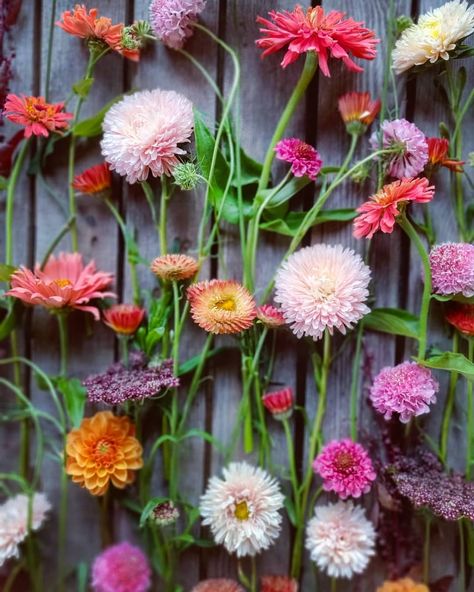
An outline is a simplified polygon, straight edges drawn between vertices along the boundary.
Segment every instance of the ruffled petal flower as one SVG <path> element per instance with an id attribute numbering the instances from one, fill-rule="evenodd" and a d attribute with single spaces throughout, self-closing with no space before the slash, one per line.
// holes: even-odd
<path id="1" fill-rule="evenodd" d="M 322 161 L 318 152 L 314 147 L 296 138 L 287 138 L 278 142 L 275 147 L 276 156 L 280 160 L 287 162 L 291 164 L 291 171 L 295 177 L 301 177 L 306 176 L 314 181 L 321 169 Z"/>
<path id="2" fill-rule="evenodd" d="M 199 15 L 204 9 L 206 5 L 206 0 L 152 0 L 149 10 L 150 14 L 150 21 L 153 31 L 162 42 L 166 46 L 173 49 L 181 49 L 188 38 L 192 36 L 193 32 L 193 26 L 197 21 Z"/>
<path id="3" fill-rule="evenodd" d="M 93 592 L 148 592 L 151 587 L 151 580 L 152 572 L 146 555 L 137 547 L 127 542 L 122 542 L 107 548 L 95 558 L 92 568 L 92 586 Z"/>
<path id="4" fill-rule="evenodd" d="M 449 242 L 437 245 L 432 248 L 429 255 L 432 279 L 433 292 L 442 295 L 450 295 L 461 294 L 466 297 L 474 296 L 474 244 L 464 243 L 452 243 Z"/>
<path id="5" fill-rule="evenodd" d="M 68 128 L 68 123 L 73 117 L 73 113 L 63 112 L 65 103 L 49 103 L 45 101 L 44 97 L 38 97 L 21 95 L 21 97 L 14 94 L 9 94 L 6 99 L 3 112 L 3 115 L 12 122 L 25 128 L 24 135 L 26 139 L 33 135 L 38 136 L 48 137 L 50 132 L 59 133 Z"/>

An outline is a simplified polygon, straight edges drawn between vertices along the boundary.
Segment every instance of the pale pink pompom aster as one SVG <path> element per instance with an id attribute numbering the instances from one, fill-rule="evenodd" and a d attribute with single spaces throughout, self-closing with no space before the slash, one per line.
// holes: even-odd
<path id="1" fill-rule="evenodd" d="M 179 49 L 183 47 L 184 43 L 193 33 L 193 26 L 196 21 L 198 16 L 204 9 L 206 4 L 206 0 L 153 0 L 150 5 L 150 23 L 154 32 L 165 46 L 175 49 Z"/>
<path id="2" fill-rule="evenodd" d="M 370 457 L 362 445 L 349 439 L 344 440 L 329 442 L 322 450 L 313 463 L 313 470 L 323 478 L 323 487 L 325 491 L 335 491 L 342 500 L 350 496 L 356 498 L 369 491 L 376 476 Z"/>
<path id="3" fill-rule="evenodd" d="M 406 423 L 413 417 L 429 412 L 429 405 L 436 402 L 436 394 L 439 389 L 439 384 L 432 376 L 430 370 L 415 363 L 406 361 L 394 367 L 386 367 L 382 369 L 375 379 L 370 391 L 370 398 L 376 411 L 383 414 L 386 420 L 391 419 L 393 413 L 399 414 L 401 423 Z"/>
<path id="4" fill-rule="evenodd" d="M 322 162 L 318 151 L 312 146 L 297 138 L 287 138 L 278 142 L 275 147 L 275 150 L 277 158 L 291 164 L 291 171 L 295 177 L 300 177 L 306 176 L 312 180 L 315 180 L 322 166 Z"/>
<path id="5" fill-rule="evenodd" d="M 432 248 L 430 255 L 430 263 L 432 278 L 433 291 L 441 295 L 462 294 L 466 297 L 470 297 L 474 295 L 474 245 L 467 243 L 443 243 Z"/>
<path id="6" fill-rule="evenodd" d="M 146 556 L 139 548 L 134 546 L 127 542 L 123 542 L 107 548 L 95 559 L 92 570 L 92 587 L 95 592 L 147 592 L 151 586 L 151 570 Z"/>

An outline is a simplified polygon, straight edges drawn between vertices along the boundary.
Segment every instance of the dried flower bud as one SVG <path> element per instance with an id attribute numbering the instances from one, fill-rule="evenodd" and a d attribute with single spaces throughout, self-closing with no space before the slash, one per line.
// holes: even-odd
<path id="1" fill-rule="evenodd" d="M 185 163 L 179 163 L 173 170 L 173 174 L 176 186 L 177 184 L 181 190 L 188 191 L 192 190 L 197 187 L 200 181 L 200 176 L 197 168 L 195 164 L 191 162 Z"/>
<path id="2" fill-rule="evenodd" d="M 150 519 L 157 525 L 162 527 L 173 524 L 178 519 L 180 515 L 179 511 L 174 504 L 170 499 L 169 501 L 163 502 L 155 506 L 155 507 L 150 515 Z"/>

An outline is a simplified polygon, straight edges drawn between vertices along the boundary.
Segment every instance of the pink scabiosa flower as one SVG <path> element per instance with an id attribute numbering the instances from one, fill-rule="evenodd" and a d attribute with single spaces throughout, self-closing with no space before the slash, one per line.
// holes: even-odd
<path id="1" fill-rule="evenodd" d="M 182 281 L 192 277 L 199 271 L 199 263 L 193 258 L 184 254 L 166 254 L 154 259 L 150 267 L 151 271 L 159 278 L 164 281 Z"/>
<path id="2" fill-rule="evenodd" d="M 362 204 L 357 210 L 359 214 L 354 221 L 354 237 L 359 238 L 365 237 L 371 239 L 377 231 L 389 234 L 393 232 L 397 216 L 401 213 L 400 206 L 409 202 L 424 203 L 430 202 L 434 196 L 434 186 L 430 186 L 428 179 L 424 178 L 406 179 L 398 180 L 386 185 L 374 195 L 370 196 L 368 201 Z"/>
<path id="3" fill-rule="evenodd" d="M 375 378 L 370 391 L 370 399 L 376 411 L 383 414 L 386 420 L 390 420 L 394 413 L 398 414 L 401 422 L 406 423 L 413 417 L 430 412 L 429 405 L 436 403 L 436 395 L 439 389 L 439 384 L 432 376 L 430 370 L 421 366 L 414 362 L 407 361 L 395 366 L 383 368 Z"/>
<path id="4" fill-rule="evenodd" d="M 285 576 L 262 576 L 261 581 L 260 592 L 298 592 L 298 584 L 296 580 Z"/>
<path id="5" fill-rule="evenodd" d="M 25 128 L 24 133 L 25 138 L 30 138 L 32 135 L 48 137 L 51 132 L 60 133 L 68 127 L 68 121 L 73 118 L 73 114 L 63 111 L 64 107 L 64 103 L 47 103 L 43 97 L 26 96 L 22 95 L 21 97 L 14 94 L 9 94 L 6 99 L 3 112 L 3 115 L 12 122 Z"/>
<path id="6" fill-rule="evenodd" d="M 281 63 L 283 68 L 296 61 L 301 54 L 308 52 L 315 52 L 318 56 L 319 67 L 325 76 L 330 76 L 328 61 L 329 57 L 341 59 L 347 68 L 353 71 L 360 72 L 364 70 L 354 62 L 351 56 L 362 59 L 373 60 L 376 55 L 376 45 L 379 41 L 373 31 L 362 26 L 363 22 L 357 22 L 350 18 L 345 18 L 345 13 L 333 10 L 326 13 L 322 7 L 308 8 L 306 12 L 301 6 L 297 5 L 292 11 L 269 11 L 269 19 L 258 16 L 256 21 L 263 26 L 259 29 L 263 37 L 256 41 L 257 46 L 264 49 L 263 57 L 285 49 L 287 50 Z"/>
<path id="7" fill-rule="evenodd" d="M 265 326 L 270 329 L 276 329 L 285 324 L 285 320 L 281 310 L 269 304 L 265 304 L 257 307 L 257 317 L 260 322 Z"/>
<path id="8" fill-rule="evenodd" d="M 194 128 L 193 105 L 186 97 L 176 92 L 156 89 L 140 91 L 126 96 L 110 108 L 105 116 L 103 124 L 104 134 L 101 143 L 102 153 L 110 168 L 126 178 L 129 183 L 146 180 L 150 173 L 155 177 L 165 175 L 170 176 L 179 161 L 179 156 L 186 154 L 181 145 L 189 142 Z"/>
<path id="9" fill-rule="evenodd" d="M 445 316 L 446 320 L 458 330 L 468 336 L 474 337 L 474 304 L 470 304 L 452 303 L 449 308 Z"/>
<path id="10" fill-rule="evenodd" d="M 90 167 L 79 174 L 75 176 L 71 186 L 82 194 L 91 195 L 96 195 L 108 193 L 111 187 L 112 180 L 110 171 L 107 163 L 104 163 Z"/>
<path id="11" fill-rule="evenodd" d="M 432 170 L 442 166 L 454 172 L 461 173 L 463 172 L 463 166 L 466 162 L 449 158 L 448 154 L 449 152 L 449 140 L 442 138 L 431 137 L 427 138 L 428 148 L 428 165 Z"/>
<path id="12" fill-rule="evenodd" d="M 275 301 L 280 304 L 285 319 L 297 337 L 309 336 L 316 340 L 320 339 L 326 328 L 332 335 L 335 328 L 343 334 L 370 311 L 365 304 L 368 296 L 368 286 L 370 279 L 370 269 L 355 252 L 340 245 L 335 246 L 320 244 L 301 249 L 290 256 L 277 272 L 275 286 Z"/>
<path id="13" fill-rule="evenodd" d="M 84 311 L 92 314 L 97 321 L 100 317 L 98 308 L 89 304 L 91 300 L 115 297 L 114 293 L 105 290 L 112 284 L 113 274 L 97 271 L 94 260 L 84 265 L 82 255 L 78 253 L 60 253 L 58 257 L 51 255 L 43 268 L 37 265 L 33 271 L 21 266 L 11 277 L 11 289 L 5 294 L 17 298 L 30 305 L 40 305 L 53 311 L 57 311 L 61 309 L 75 309 Z"/>
<path id="14" fill-rule="evenodd" d="M 443 295 L 448 295 L 461 294 L 466 297 L 474 296 L 474 244 L 464 243 L 455 243 L 447 242 L 433 247 L 429 255 L 432 278 L 432 286 L 435 293 Z"/>
<path id="15" fill-rule="evenodd" d="M 287 138 L 278 142 L 275 147 L 276 156 L 280 160 L 287 162 L 291 164 L 291 171 L 295 177 L 301 177 L 306 176 L 314 181 L 321 169 L 322 163 L 319 153 L 314 147 L 296 138 Z"/>
<path id="16" fill-rule="evenodd" d="M 92 588 L 94 592 L 147 592 L 151 586 L 151 570 L 146 556 L 138 547 L 134 546 L 127 542 L 121 542 L 121 543 L 108 547 L 99 555 L 95 559 L 92 569 Z"/>
<path id="17" fill-rule="evenodd" d="M 371 100 L 369 92 L 350 92 L 341 96 L 338 101 L 338 108 L 347 130 L 350 134 L 355 133 L 360 134 L 365 133 L 366 129 L 374 120 L 380 110 L 381 103 L 379 99 L 375 100 Z"/>
<path id="18" fill-rule="evenodd" d="M 294 397 L 293 390 L 289 387 L 275 391 L 264 394 L 262 400 L 263 404 L 268 411 L 273 415 L 275 419 L 282 420 L 289 418 L 292 413 L 294 405 Z"/>
<path id="19" fill-rule="evenodd" d="M 145 313 L 145 309 L 132 304 L 118 304 L 112 306 L 103 312 L 104 323 L 119 335 L 129 336 L 135 333 L 143 320 Z"/>
<path id="20" fill-rule="evenodd" d="M 366 450 L 358 443 L 354 442 L 350 439 L 345 439 L 338 441 L 332 441 L 325 446 L 315 460 L 313 464 L 313 470 L 323 478 L 323 487 L 325 491 L 335 491 L 342 500 L 350 496 L 356 498 L 370 491 L 371 485 L 376 476 L 372 462 Z"/>
<path id="21" fill-rule="evenodd" d="M 186 41 L 193 33 L 193 25 L 197 20 L 198 16 L 204 9 L 206 5 L 206 0 L 153 0 L 150 5 L 149 9 L 150 15 L 150 23 L 154 32 L 164 45 L 173 49 L 181 49 Z"/>
<path id="22" fill-rule="evenodd" d="M 211 579 L 205 580 L 201 582 L 194 586 L 191 592 L 245 592 L 244 588 L 237 582 L 233 580 L 222 578 Z"/>

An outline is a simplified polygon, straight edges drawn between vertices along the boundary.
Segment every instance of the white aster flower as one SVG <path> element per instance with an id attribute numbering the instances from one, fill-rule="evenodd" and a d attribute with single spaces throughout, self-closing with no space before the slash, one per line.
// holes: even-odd
<path id="1" fill-rule="evenodd" d="M 223 470 L 223 479 L 215 476 L 210 479 L 207 490 L 201 498 L 200 510 L 204 525 L 209 525 L 216 543 L 223 544 L 229 553 L 236 553 L 238 557 L 252 556 L 270 547 L 279 534 L 282 518 L 278 511 L 282 508 L 284 499 L 276 480 L 263 470 L 244 462 L 231 464 Z"/>
<path id="2" fill-rule="evenodd" d="M 306 548 L 310 551 L 310 556 L 317 566 L 331 577 L 351 578 L 355 574 L 361 574 L 367 566 L 370 558 L 374 553 L 375 537 L 375 530 L 372 524 L 365 516 L 364 510 L 350 502 L 337 501 L 338 503 L 315 507 L 315 515 L 308 523 L 306 531 Z"/>

